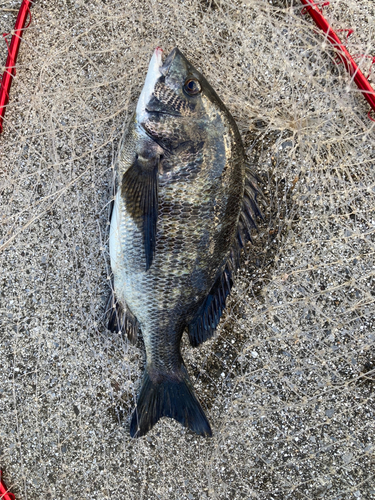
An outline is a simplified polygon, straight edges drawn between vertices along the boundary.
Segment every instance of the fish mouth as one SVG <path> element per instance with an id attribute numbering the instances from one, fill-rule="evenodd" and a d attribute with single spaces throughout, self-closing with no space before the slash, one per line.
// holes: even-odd
<path id="1" fill-rule="evenodd" d="M 164 109 L 160 109 L 160 103 L 158 99 L 152 93 L 147 103 L 145 103 L 145 111 L 149 116 L 150 118 L 154 117 L 163 116 L 173 116 L 180 117 L 181 113 L 170 109 L 166 110 Z M 168 55 L 163 64 L 160 56 L 160 65 L 158 69 L 160 76 L 158 80 L 163 79 L 167 76 L 169 71 L 176 56 L 179 52 L 179 50 L 176 46 Z M 154 55 L 159 50 L 163 50 L 158 47 L 155 50 Z"/>
<path id="2" fill-rule="evenodd" d="M 149 64 L 146 80 L 137 104 L 136 114 L 138 123 L 144 128 L 145 122 L 149 119 L 165 116 L 171 116 L 180 117 L 182 114 L 177 111 L 161 109 L 160 104 L 154 94 L 154 90 L 155 86 L 160 79 L 164 79 L 168 73 L 176 56 L 180 53 L 179 49 L 176 47 L 170 52 L 163 64 L 162 57 L 163 50 L 159 47 L 156 47 Z"/>
<path id="3" fill-rule="evenodd" d="M 152 106 L 147 106 L 145 109 L 145 111 L 151 115 L 157 116 L 161 115 L 170 116 L 182 117 L 181 113 L 177 112 L 160 110 L 158 109 L 152 109 Z"/>
<path id="4" fill-rule="evenodd" d="M 137 104 L 136 113 L 138 122 L 142 123 L 146 117 L 145 114 L 145 109 L 147 104 L 152 96 L 153 90 L 157 81 L 162 75 L 160 69 L 162 66 L 162 49 L 157 46 L 150 61 L 144 85 Z"/>
<path id="5" fill-rule="evenodd" d="M 160 70 L 161 74 L 164 76 L 166 76 L 167 75 L 174 60 L 176 56 L 179 52 L 179 50 L 176 46 L 169 54 L 166 58 L 163 64 L 161 65 Z"/>

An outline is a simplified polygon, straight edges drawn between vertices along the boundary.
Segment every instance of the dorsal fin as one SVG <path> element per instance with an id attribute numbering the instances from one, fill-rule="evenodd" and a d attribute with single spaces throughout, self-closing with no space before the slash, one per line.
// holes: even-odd
<path id="1" fill-rule="evenodd" d="M 226 300 L 233 285 L 233 276 L 236 272 L 240 263 L 241 248 L 245 246 L 247 242 L 251 242 L 251 229 L 256 228 L 256 217 L 263 217 L 257 203 L 257 196 L 260 192 L 258 186 L 259 180 L 247 164 L 244 196 L 239 221 L 237 235 L 230 251 L 229 256 L 222 273 L 217 279 L 194 319 L 188 326 L 188 334 L 191 345 L 195 347 L 202 343 L 213 335 L 218 324 L 226 304 Z"/>
<path id="2" fill-rule="evenodd" d="M 158 170 L 160 158 L 156 157 L 144 158 L 137 155 L 131 167 L 125 173 L 122 180 L 121 189 L 121 193 L 125 201 L 127 210 L 142 233 L 143 238 L 146 262 L 146 272 L 150 267 L 154 258 L 156 239 L 156 229 L 158 213 Z"/>
<path id="3" fill-rule="evenodd" d="M 191 345 L 195 347 L 197 346 L 212 336 L 219 322 L 225 306 L 226 299 L 233 284 L 232 278 L 232 274 L 227 265 L 223 272 L 216 281 L 197 314 L 195 320 L 188 325 L 188 334 Z"/>

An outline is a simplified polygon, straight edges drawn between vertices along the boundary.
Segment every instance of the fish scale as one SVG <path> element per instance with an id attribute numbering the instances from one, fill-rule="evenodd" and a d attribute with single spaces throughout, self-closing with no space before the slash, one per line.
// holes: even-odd
<path id="1" fill-rule="evenodd" d="M 111 329 L 123 329 L 134 342 L 140 327 L 145 344 L 146 364 L 142 385 L 130 426 L 131 436 L 143 436 L 164 416 L 173 418 L 198 434 L 208 436 L 212 434 L 211 427 L 195 394 L 180 352 L 181 337 L 186 328 L 192 345 L 196 346 L 212 336 L 219 321 L 232 285 L 240 249 L 250 238 L 247 226 L 255 225 L 255 218 L 260 213 L 256 203 L 257 188 L 255 176 L 245 164 L 245 156 L 240 136 L 233 118 L 207 81 L 176 47 L 162 64 L 160 49 L 156 49 L 149 66 L 145 84 L 137 105 L 137 109 L 121 143 L 118 167 L 118 189 L 111 222 L 110 251 L 115 293 L 109 324 Z M 244 204 L 245 183 L 249 202 Z"/>

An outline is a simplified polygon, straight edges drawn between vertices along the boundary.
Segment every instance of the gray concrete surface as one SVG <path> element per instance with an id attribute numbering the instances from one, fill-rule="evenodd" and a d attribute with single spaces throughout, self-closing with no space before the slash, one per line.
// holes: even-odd
<path id="1" fill-rule="evenodd" d="M 374 368 L 375 224 L 374 123 L 367 118 L 367 104 L 307 17 L 297 1 L 253 1 L 226 3 L 217 0 L 81 1 L 35 1 L 32 23 L 25 34 L 1 142 L 0 193 L 0 467 L 5 470 L 4 478 L 18 499 L 231 499 L 358 499 L 375 499 L 374 474 Z M 150 55 L 157 44 L 168 51 L 177 44 L 203 72 L 235 116 L 250 158 L 264 181 L 265 217 L 243 262 L 237 283 L 215 338 L 196 350 L 184 342 L 184 359 L 213 429 L 213 439 L 201 439 L 169 419 L 162 420 L 144 439 L 129 438 L 129 418 L 139 386 L 144 358 L 141 340 L 135 347 L 105 329 L 104 312 L 110 286 L 108 246 L 108 217 L 117 147 L 144 80 Z M 352 54 L 374 55 L 374 3 L 369 0 L 335 1 L 323 10 L 336 29 L 357 28 L 347 43 Z M 0 4 L 1 31 L 10 32 L 14 23 L 18 0 Z M 373 76 L 370 59 L 361 57 L 361 66 Z"/>

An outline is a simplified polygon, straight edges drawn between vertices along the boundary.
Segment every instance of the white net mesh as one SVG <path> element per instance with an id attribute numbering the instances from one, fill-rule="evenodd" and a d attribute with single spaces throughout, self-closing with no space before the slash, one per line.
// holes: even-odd
<path id="1" fill-rule="evenodd" d="M 374 474 L 374 382 L 375 219 L 374 124 L 367 116 L 368 105 L 327 44 L 297 0 L 226 2 L 217 0 L 43 1 L 34 2 L 32 23 L 24 36 L 1 138 L 2 162 L 0 169 L 1 262 L 0 331 L 0 461 L 8 485 L 19 499 L 125 498 L 130 499 L 375 499 Z M 105 329 L 104 310 L 110 288 L 108 245 L 108 218 L 118 144 L 142 87 L 152 49 L 159 44 L 168 52 L 176 45 L 208 79 L 236 119 L 251 161 L 265 182 L 264 218 L 249 255 L 245 257 L 227 308 L 214 339 L 194 350 L 184 342 L 184 358 L 197 392 L 213 428 L 213 439 L 199 438 L 170 419 L 162 419 L 144 439 L 132 440 L 129 435 L 129 418 L 141 380 L 144 352 L 141 341 L 134 347 Z M 374 55 L 374 3 L 370 0 L 333 0 L 323 11 L 335 29 L 356 28 L 346 43 L 366 75 L 374 76 L 370 55 Z M 19 1 L 4 1 L 0 10 L 1 30 L 7 33 L 14 27 Z"/>

